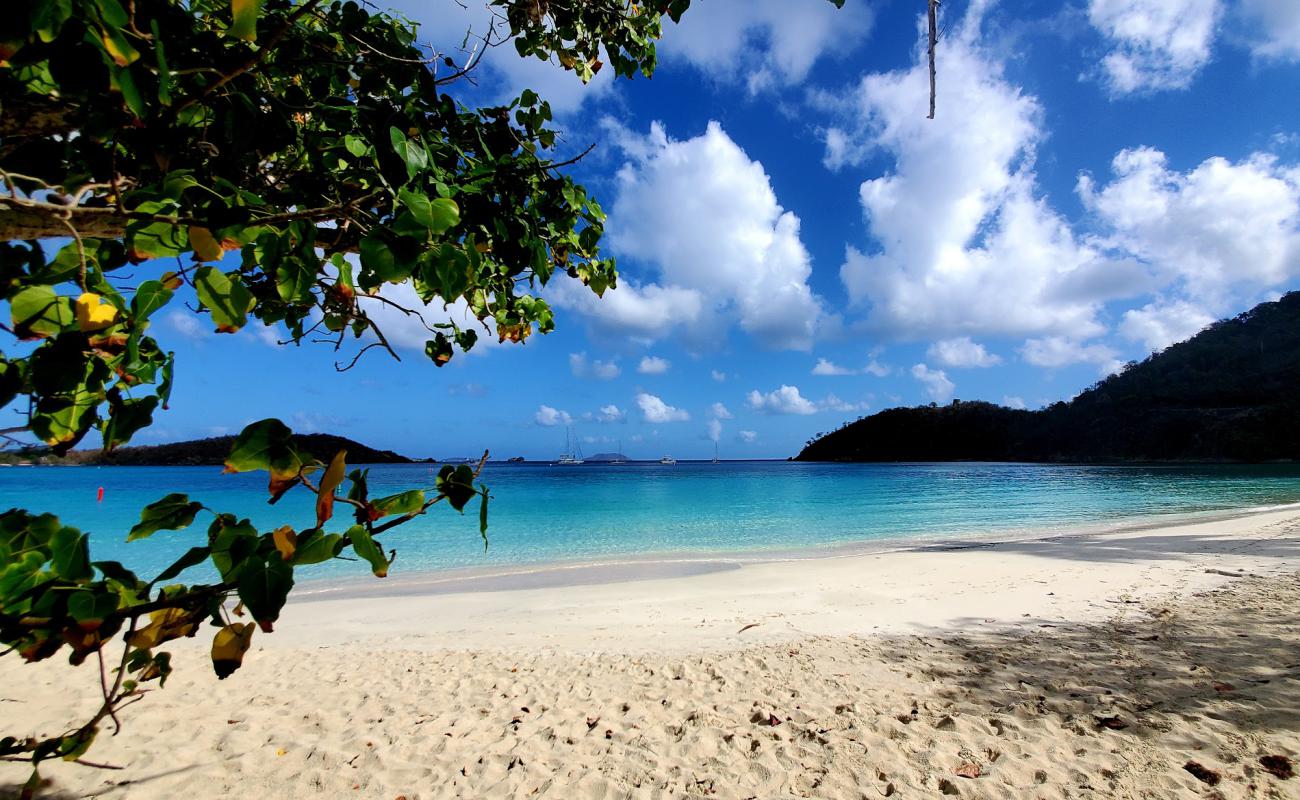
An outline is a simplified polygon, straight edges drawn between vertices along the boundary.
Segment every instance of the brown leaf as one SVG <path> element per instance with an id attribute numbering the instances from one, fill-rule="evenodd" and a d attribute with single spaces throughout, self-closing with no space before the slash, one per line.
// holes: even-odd
<path id="1" fill-rule="evenodd" d="M 132 635 L 128 641 L 131 646 L 142 649 L 151 649 L 164 642 L 186 636 L 192 636 L 205 615 L 200 613 L 196 616 L 195 612 L 177 608 L 154 611 L 150 616 L 150 623 Z"/>
<path id="2" fill-rule="evenodd" d="M 1288 757 L 1274 754 L 1261 757 L 1260 762 L 1261 766 L 1267 771 L 1276 777 L 1281 780 L 1287 780 L 1294 776 L 1294 769 L 1292 763 Z"/>
<path id="3" fill-rule="evenodd" d="M 956 776 L 972 779 L 977 778 L 981 775 L 981 769 L 978 763 L 972 762 L 965 762 L 955 769 Z"/>
<path id="4" fill-rule="evenodd" d="M 1216 786 L 1221 780 L 1221 775 L 1217 772 L 1209 769 L 1194 761 L 1188 761 L 1183 768 L 1199 780 L 1204 783 L 1210 786 Z"/>
<path id="5" fill-rule="evenodd" d="M 215 239 L 208 228 L 193 225 L 189 229 L 189 243 L 197 261 L 218 261 L 224 256 L 224 249 Z"/>
<path id="6" fill-rule="evenodd" d="M 286 525 L 276 529 L 273 533 L 273 542 L 283 561 L 289 561 L 293 559 L 296 549 L 296 534 L 290 526 Z"/>
<path id="7" fill-rule="evenodd" d="M 343 481 L 346 468 L 346 450 L 340 450 L 333 458 L 321 479 L 316 507 L 317 515 L 317 528 L 321 527 L 332 517 L 335 498 L 334 494 Z"/>
<path id="8" fill-rule="evenodd" d="M 224 627 L 216 633 L 212 645 L 211 656 L 215 671 L 219 679 L 225 678 L 241 667 L 243 657 L 251 645 L 251 639 L 257 627 L 252 623 L 235 623 Z"/>

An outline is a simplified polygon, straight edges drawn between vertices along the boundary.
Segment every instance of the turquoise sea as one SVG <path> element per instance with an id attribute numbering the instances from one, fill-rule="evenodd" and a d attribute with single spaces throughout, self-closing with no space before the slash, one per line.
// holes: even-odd
<path id="1" fill-rule="evenodd" d="M 494 569 L 560 562 L 594 562 L 662 556 L 765 555 L 967 537 L 1010 536 L 1093 527 L 1110 527 L 1175 515 L 1300 502 L 1300 465 L 1123 467 L 961 463 L 865 465 L 758 462 L 682 463 L 672 466 L 654 464 L 557 466 L 540 464 L 488 464 L 482 477 L 493 493 L 487 552 L 477 531 L 477 506 L 463 517 L 442 506 L 383 537 L 399 554 L 392 573 L 404 576 L 467 568 Z M 119 560 L 145 574 L 155 574 L 205 537 L 205 515 L 189 530 L 162 532 L 128 546 L 124 538 L 144 505 L 172 491 L 186 492 L 210 508 L 251 518 L 263 531 L 287 523 L 301 529 L 314 523 L 314 496 L 299 487 L 273 506 L 266 503 L 264 474 L 223 475 L 218 467 L 14 467 L 0 469 L 0 510 L 15 506 L 58 514 L 67 523 L 92 532 L 92 558 Z M 434 468 L 427 465 L 372 466 L 372 496 L 431 485 Z M 366 575 L 363 564 L 334 562 L 302 570 L 298 580 Z M 336 527 L 345 528 L 347 508 L 340 507 Z"/>

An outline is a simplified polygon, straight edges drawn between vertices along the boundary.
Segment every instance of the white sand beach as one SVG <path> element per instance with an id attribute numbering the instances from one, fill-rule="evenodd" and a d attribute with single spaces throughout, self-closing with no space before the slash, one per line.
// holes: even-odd
<path id="1" fill-rule="evenodd" d="M 718 562 L 679 577 L 663 577 L 649 564 L 573 571 L 524 590 L 504 589 L 511 579 L 486 581 L 492 592 L 402 579 L 348 593 L 312 592 L 293 600 L 273 635 L 258 634 L 242 671 L 219 682 L 206 662 L 206 638 L 174 645 L 177 673 L 165 688 L 125 712 L 123 734 L 98 740 L 93 759 L 125 767 L 112 772 L 62 763 L 46 767 L 50 796 L 171 798 L 698 797 L 1281 798 L 1300 797 L 1300 777 L 1284 779 L 1276 755 L 1300 764 L 1300 509 L 1294 508 L 1140 529 L 735 565 Z M 4 732 L 55 733 L 95 705 L 95 667 L 32 668 L 11 657 L 0 662 Z M 1 765 L 0 785 L 10 790 L 26 777 L 21 765 Z"/>

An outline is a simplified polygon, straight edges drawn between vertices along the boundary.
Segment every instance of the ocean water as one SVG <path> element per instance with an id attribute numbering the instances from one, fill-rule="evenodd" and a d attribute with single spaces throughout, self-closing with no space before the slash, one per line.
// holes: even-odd
<path id="1" fill-rule="evenodd" d="M 557 466 L 538 464 L 489 464 L 480 479 L 491 487 L 489 546 L 485 552 L 477 527 L 477 504 L 461 516 L 442 505 L 382 538 L 398 555 L 392 574 L 407 576 L 468 568 L 489 570 L 538 564 L 728 554 L 770 555 L 919 540 L 948 541 L 972 536 L 1015 535 L 1117 525 L 1175 515 L 1300 502 L 1300 465 L 1111 467 L 1010 464 L 814 464 L 779 462 L 682 463 L 672 466 L 654 464 Z M 301 529 L 314 524 L 314 495 L 298 487 L 273 506 L 267 504 L 264 474 L 223 475 L 219 467 L 0 467 L 0 511 L 14 506 L 58 514 L 66 523 L 91 532 L 92 559 L 120 560 L 143 575 L 157 574 L 190 547 L 205 542 L 208 513 L 187 530 L 159 532 L 149 539 L 128 544 L 124 540 L 141 507 L 172 491 L 185 492 L 211 509 L 247 517 L 265 531 L 286 523 Z M 372 497 L 431 485 L 435 469 L 426 464 L 371 467 Z M 338 561 L 299 570 L 299 581 L 367 575 L 364 564 Z M 346 528 L 349 508 L 340 505 L 330 530 Z"/>

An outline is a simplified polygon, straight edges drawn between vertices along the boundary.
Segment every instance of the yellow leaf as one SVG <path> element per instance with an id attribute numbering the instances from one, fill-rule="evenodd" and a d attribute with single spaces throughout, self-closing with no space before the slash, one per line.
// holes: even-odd
<path id="1" fill-rule="evenodd" d="M 190 226 L 189 231 L 189 241 L 196 260 L 201 261 L 219 261 L 224 254 L 224 249 L 215 239 L 209 229 L 198 226 Z"/>
<path id="2" fill-rule="evenodd" d="M 110 326 L 116 321 L 118 314 L 116 307 L 102 302 L 103 298 L 97 294 L 90 292 L 86 292 L 79 297 L 75 304 L 75 312 L 81 332 L 98 331 Z"/>
<path id="3" fill-rule="evenodd" d="M 287 750 L 284 748 L 278 748 L 276 751 L 276 756 L 281 757 L 287 754 Z"/>
<path id="4" fill-rule="evenodd" d="M 176 272 L 168 271 L 161 276 L 160 280 L 167 289 L 174 290 L 179 288 L 184 284 L 181 278 Z"/>
<path id="5" fill-rule="evenodd" d="M 149 624 L 132 635 L 127 642 L 133 647 L 144 649 L 151 649 L 164 642 L 185 636 L 193 635 L 204 615 L 194 616 L 195 612 L 178 608 L 171 608 L 152 612 Z"/>
<path id="6" fill-rule="evenodd" d="M 231 0 L 232 22 L 229 32 L 232 36 L 249 41 L 256 41 L 256 34 L 257 21 L 263 0 Z"/>
<path id="7" fill-rule="evenodd" d="M 211 656 L 216 673 L 220 679 L 226 678 L 241 666 L 243 657 L 251 645 L 251 640 L 256 627 L 255 623 L 235 623 L 226 626 L 217 632 L 213 641 Z"/>
<path id="8" fill-rule="evenodd" d="M 346 468 L 346 450 L 340 450 L 334 457 L 321 480 L 316 506 L 317 514 L 317 527 L 321 527 L 332 517 L 334 501 L 334 493 L 343 481 Z"/>
<path id="9" fill-rule="evenodd" d="M 273 542 L 283 561 L 291 561 L 296 550 L 296 534 L 291 527 L 286 525 L 279 528 L 273 532 Z"/>

